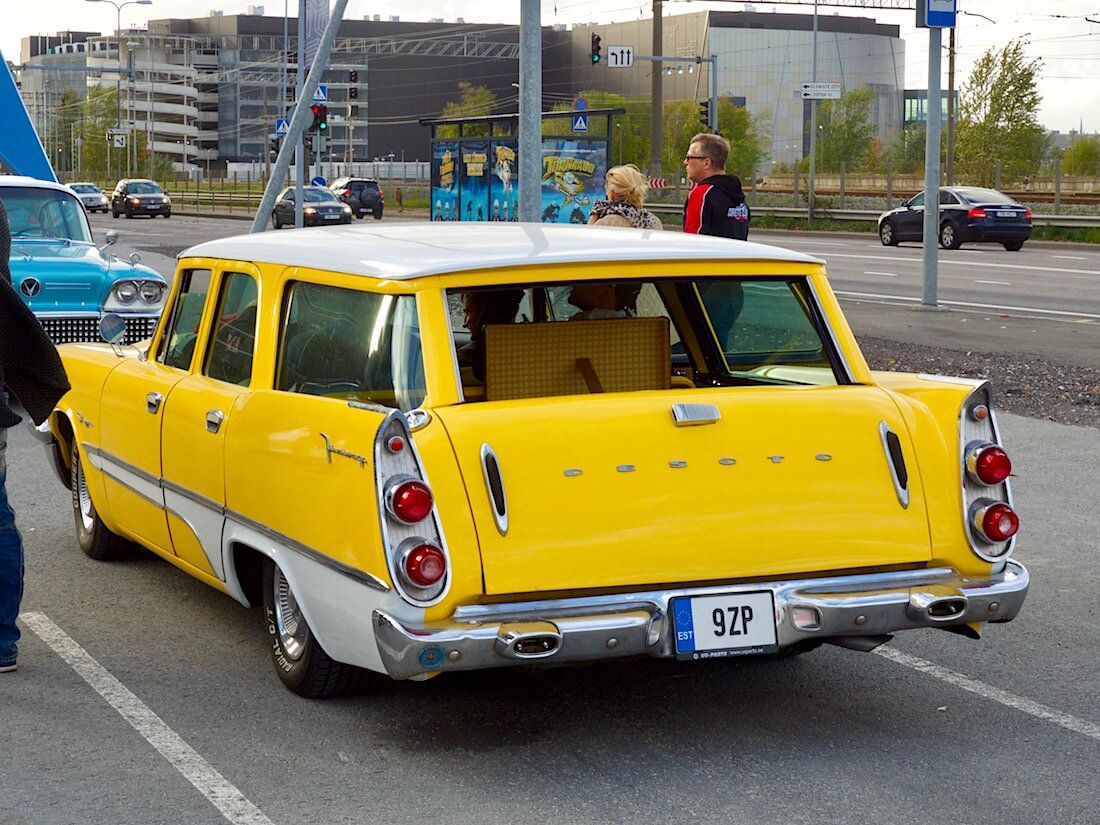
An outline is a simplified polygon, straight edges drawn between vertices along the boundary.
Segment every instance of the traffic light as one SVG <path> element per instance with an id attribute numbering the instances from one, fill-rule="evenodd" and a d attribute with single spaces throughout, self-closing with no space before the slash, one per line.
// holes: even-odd
<path id="1" fill-rule="evenodd" d="M 711 124 L 711 104 L 709 100 L 699 102 L 699 119 L 700 123 L 709 129 Z"/>
<path id="2" fill-rule="evenodd" d="M 350 84 L 348 96 L 349 100 L 358 98 L 358 89 L 356 84 L 358 83 L 358 72 L 352 69 L 349 73 L 349 82 Z"/>
<path id="3" fill-rule="evenodd" d="M 593 33 L 591 36 L 591 62 L 593 65 L 601 63 L 601 53 L 602 49 L 601 42 L 601 37 L 597 34 Z"/>
<path id="4" fill-rule="evenodd" d="M 313 120 L 308 131 L 318 131 L 322 134 L 326 133 L 328 128 L 327 119 L 327 106 L 319 103 L 313 103 L 311 109 Z"/>
<path id="5" fill-rule="evenodd" d="M 270 150 L 272 154 L 277 157 L 280 149 L 281 140 L 278 136 L 270 140 Z"/>

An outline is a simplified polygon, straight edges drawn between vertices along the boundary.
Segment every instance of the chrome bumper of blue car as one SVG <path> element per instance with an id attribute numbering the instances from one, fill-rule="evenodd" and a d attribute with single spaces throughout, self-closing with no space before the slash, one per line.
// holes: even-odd
<path id="1" fill-rule="evenodd" d="M 1024 566 L 1010 559 L 1001 572 L 979 580 L 945 568 L 725 586 L 652 591 L 601 596 L 459 607 L 448 622 L 420 627 L 406 626 L 381 609 L 372 614 L 378 650 L 389 675 L 402 680 L 445 671 L 480 669 L 534 663 L 550 665 L 642 655 L 676 657 L 670 608 L 673 598 L 770 591 L 774 596 L 778 650 L 817 640 L 869 640 L 868 649 L 896 631 L 1012 620 L 1023 606 L 1030 580 Z"/>

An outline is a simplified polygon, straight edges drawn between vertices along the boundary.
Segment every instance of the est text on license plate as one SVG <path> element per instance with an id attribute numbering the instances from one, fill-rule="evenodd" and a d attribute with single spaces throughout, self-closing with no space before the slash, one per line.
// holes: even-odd
<path id="1" fill-rule="evenodd" d="M 769 591 L 675 598 L 672 604 L 677 659 L 696 659 L 772 653 L 778 651 L 773 593 Z"/>

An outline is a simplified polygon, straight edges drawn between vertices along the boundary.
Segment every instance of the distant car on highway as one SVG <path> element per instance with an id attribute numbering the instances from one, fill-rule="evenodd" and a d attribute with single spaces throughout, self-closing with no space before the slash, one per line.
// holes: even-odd
<path id="1" fill-rule="evenodd" d="M 96 184 L 88 182 L 78 182 L 68 184 L 69 188 L 74 191 L 85 208 L 89 212 L 101 212 L 105 214 L 109 211 L 109 204 L 107 196 Z"/>
<path id="2" fill-rule="evenodd" d="M 365 178 L 342 177 L 334 180 L 330 187 L 342 201 L 352 207 L 357 218 L 362 219 L 368 212 L 377 220 L 382 219 L 384 208 L 384 192 L 376 180 Z"/>
<path id="3" fill-rule="evenodd" d="M 111 197 L 111 208 L 112 216 L 117 219 L 121 214 L 131 219 L 137 215 L 162 216 L 167 219 L 171 217 L 172 204 L 170 198 L 155 181 L 147 179 L 123 179 L 118 181 Z"/>
<path id="4" fill-rule="evenodd" d="M 322 186 L 304 186 L 303 191 L 303 226 L 315 226 L 333 224 L 350 224 L 353 212 L 350 206 L 341 202 L 334 192 Z M 295 187 L 286 187 L 280 193 L 272 212 L 272 224 L 274 229 L 280 229 L 284 226 L 295 226 Z"/>
<path id="5" fill-rule="evenodd" d="M 965 186 L 961 187 L 944 187 L 939 189 L 940 211 L 938 237 L 940 245 L 947 249 L 957 249 L 963 242 L 990 242 L 1001 243 L 1007 251 L 1019 251 L 1032 232 L 1031 210 L 995 189 Z M 924 193 L 922 192 L 893 209 L 883 213 L 878 220 L 879 237 L 883 245 L 893 246 L 902 241 L 923 241 L 924 205 Z"/>
<path id="6" fill-rule="evenodd" d="M 125 323 L 124 343 L 132 343 L 150 337 L 163 309 L 167 288 L 165 279 L 151 268 L 140 265 L 136 252 L 127 262 L 107 253 L 107 249 L 114 241 L 117 231 L 108 231 L 105 245 L 97 249 L 85 209 L 69 186 L 26 177 L 0 176 L 0 198 L 7 208 L 11 233 L 10 269 L 14 288 L 36 316 L 55 343 L 99 341 L 99 320 L 107 313 L 118 314 Z"/>

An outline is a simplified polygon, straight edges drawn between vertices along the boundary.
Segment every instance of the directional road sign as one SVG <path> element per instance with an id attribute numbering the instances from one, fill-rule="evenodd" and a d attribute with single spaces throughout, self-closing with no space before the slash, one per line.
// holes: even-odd
<path id="1" fill-rule="evenodd" d="M 289 130 L 289 121 L 285 118 L 277 118 L 275 124 L 275 135 L 278 137 L 282 137 L 288 134 Z"/>
<path id="2" fill-rule="evenodd" d="M 588 116 L 584 114 L 577 114 L 573 116 L 572 123 L 572 130 L 575 132 L 588 132 Z"/>
<path id="3" fill-rule="evenodd" d="M 841 96 L 841 83 L 808 82 L 803 82 L 800 89 L 802 99 L 839 99 Z"/>
<path id="4" fill-rule="evenodd" d="M 326 103 L 328 102 L 327 89 L 327 84 L 321 83 L 318 86 L 312 97 L 312 102 Z"/>
<path id="5" fill-rule="evenodd" d="M 117 134 L 113 136 L 113 148 L 126 148 L 127 136 L 124 134 Z"/>
<path id="6" fill-rule="evenodd" d="M 634 58 L 633 51 L 633 46 L 611 46 L 606 49 L 607 55 L 607 64 L 609 68 L 627 68 L 632 66 Z"/>

